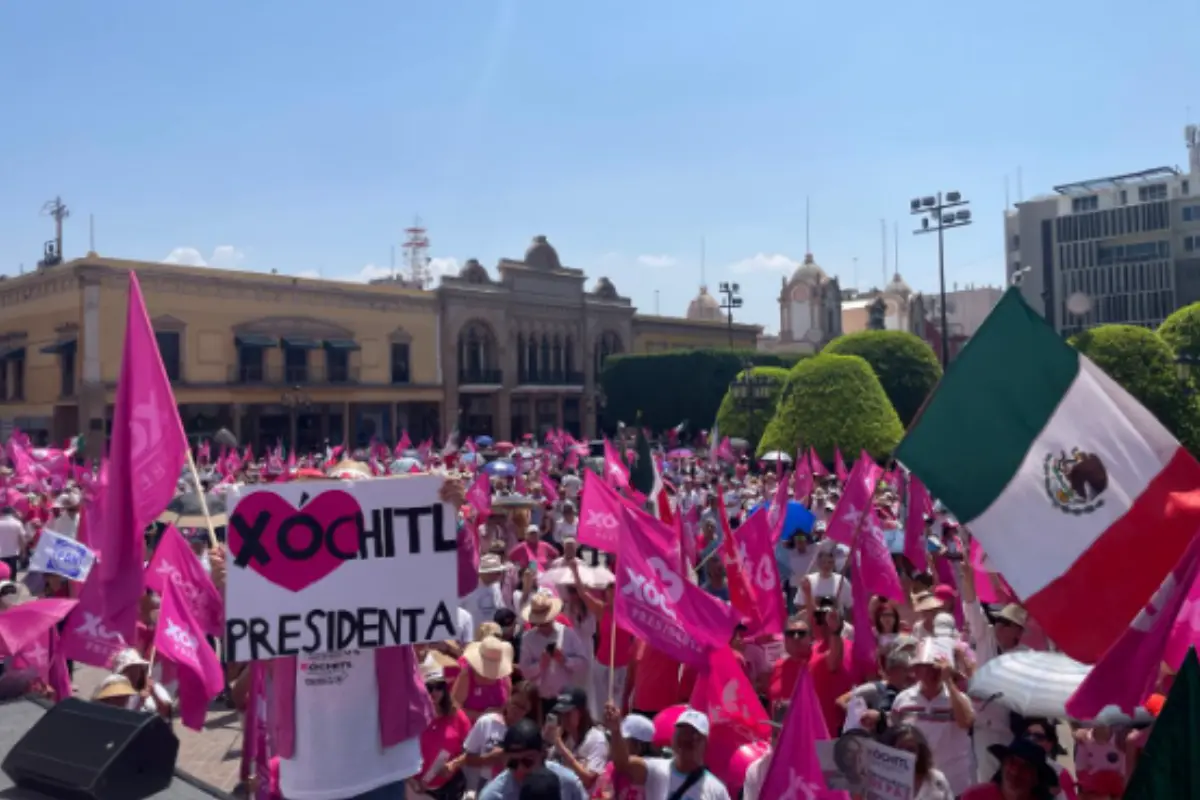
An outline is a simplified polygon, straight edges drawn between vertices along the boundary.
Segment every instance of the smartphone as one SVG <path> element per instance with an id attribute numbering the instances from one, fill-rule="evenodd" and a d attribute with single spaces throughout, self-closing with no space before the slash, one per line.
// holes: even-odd
<path id="1" fill-rule="evenodd" d="M 552 713 L 548 713 L 545 718 L 545 724 L 548 726 L 558 726 L 558 718 L 556 714 Z"/>

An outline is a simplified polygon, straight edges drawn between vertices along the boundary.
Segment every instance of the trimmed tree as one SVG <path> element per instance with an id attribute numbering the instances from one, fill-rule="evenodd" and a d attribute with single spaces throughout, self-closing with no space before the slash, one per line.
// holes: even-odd
<path id="1" fill-rule="evenodd" d="M 1157 333 L 1176 355 L 1200 358 L 1200 301 L 1179 309 L 1166 318 Z"/>
<path id="2" fill-rule="evenodd" d="M 860 357 L 824 352 L 800 362 L 791 370 L 779 401 L 778 408 L 758 445 L 758 455 L 774 450 L 793 453 L 799 445 L 814 448 L 825 463 L 833 463 L 835 447 L 854 457 L 863 449 L 880 461 L 888 456 L 903 436 L 903 426 L 874 372 L 866 361 Z"/>
<path id="3" fill-rule="evenodd" d="M 1200 411 L 1195 395 L 1185 390 L 1179 379 L 1171 346 L 1154 332 L 1138 326 L 1111 324 L 1086 330 L 1072 337 L 1070 343 L 1095 363 L 1144 406 L 1193 453 L 1197 452 Z"/>
<path id="4" fill-rule="evenodd" d="M 603 415 L 605 427 L 614 428 L 619 420 L 631 425 L 640 411 L 643 425 L 656 432 L 667 430 L 688 419 L 691 433 L 711 427 L 730 383 L 748 360 L 755 366 L 791 367 L 797 357 L 738 350 L 685 350 L 666 353 L 621 355 L 608 358 L 600 375 L 600 382 L 607 400 Z"/>
<path id="5" fill-rule="evenodd" d="M 751 369 L 752 377 L 769 379 L 770 397 L 762 403 L 760 408 L 749 409 L 739 403 L 728 389 L 715 416 L 720 435 L 745 439 L 749 443 L 749 447 L 752 452 L 756 449 L 759 439 L 774 416 L 778 401 L 789 374 L 787 369 L 780 367 L 759 366 Z M 736 375 L 734 380 L 741 380 L 745 373 L 744 369 Z"/>
<path id="6" fill-rule="evenodd" d="M 905 331 L 868 330 L 845 335 L 833 340 L 822 352 L 843 355 L 861 356 L 870 365 L 904 426 L 909 424 L 942 376 L 942 368 L 932 348 L 916 335 Z"/>

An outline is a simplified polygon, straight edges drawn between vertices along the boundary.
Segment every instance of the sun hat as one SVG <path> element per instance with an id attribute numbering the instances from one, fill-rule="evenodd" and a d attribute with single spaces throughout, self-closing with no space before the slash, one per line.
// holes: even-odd
<path id="1" fill-rule="evenodd" d="M 499 556 L 495 554 L 486 554 L 481 557 L 478 570 L 479 574 L 493 574 L 500 573 L 505 571 L 505 565 Z"/>
<path id="2" fill-rule="evenodd" d="M 124 648 L 116 653 L 112 658 L 111 667 L 113 673 L 123 673 L 124 671 L 133 667 L 149 667 L 149 662 L 134 648 Z"/>
<path id="3" fill-rule="evenodd" d="M 945 605 L 942 600 L 937 597 L 932 593 L 927 592 L 919 594 L 914 598 L 913 610 L 919 613 L 936 611 L 940 611 Z"/>
<path id="4" fill-rule="evenodd" d="M 1001 620 L 1022 628 L 1026 627 L 1028 616 L 1026 610 L 1018 604 L 1014 603 L 1008 603 L 995 615 L 997 620 Z"/>
<path id="5" fill-rule="evenodd" d="M 494 636 L 489 636 L 480 641 L 471 643 L 464 649 L 463 658 L 476 673 L 485 678 L 492 680 L 499 680 L 511 675 L 513 671 L 513 649 L 512 645 Z"/>
<path id="6" fill-rule="evenodd" d="M 122 675 L 113 674 L 106 677 L 97 687 L 94 691 L 91 700 L 96 701 L 124 697 L 130 697 L 137 694 L 129 679 Z"/>
<path id="7" fill-rule="evenodd" d="M 502 638 L 502 628 L 500 624 L 494 621 L 485 621 L 479 625 L 475 632 L 474 641 L 481 641 L 489 636 L 498 638 Z"/>
<path id="8" fill-rule="evenodd" d="M 687 726 L 692 728 L 705 737 L 709 736 L 710 728 L 709 719 L 705 714 L 692 708 L 688 708 L 680 714 L 675 723 L 675 727 Z"/>
<path id="9" fill-rule="evenodd" d="M 552 621 L 562 612 L 563 601 L 546 590 L 539 590 L 531 599 L 529 605 L 521 611 L 524 620 L 532 625 L 541 625 Z"/>
<path id="10" fill-rule="evenodd" d="M 623 739 L 637 741 L 649 744 L 653 743 L 654 733 L 654 723 L 648 718 L 638 714 L 631 714 L 622 720 L 621 731 Z"/>
<path id="11" fill-rule="evenodd" d="M 1011 756 L 1019 759 L 1036 770 L 1039 782 L 1043 787 L 1052 788 L 1058 786 L 1058 779 L 1056 771 L 1049 763 L 1045 752 L 1040 745 L 1027 738 L 1019 737 L 1008 745 L 992 745 L 988 747 L 988 752 L 1002 763 Z"/>

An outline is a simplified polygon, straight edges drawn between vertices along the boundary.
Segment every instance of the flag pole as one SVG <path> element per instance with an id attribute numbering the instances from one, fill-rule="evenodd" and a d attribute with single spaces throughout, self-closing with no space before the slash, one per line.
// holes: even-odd
<path id="1" fill-rule="evenodd" d="M 208 531 L 210 547 L 215 550 L 219 545 L 211 517 L 208 509 L 206 496 L 190 446 L 186 450 L 187 460 L 189 469 Z"/>
<path id="2" fill-rule="evenodd" d="M 608 682 L 608 702 L 615 705 L 614 698 L 615 668 L 616 635 L 617 631 L 615 603 L 616 596 L 615 595 L 616 586 L 614 581 L 613 587 L 614 593 L 611 612 L 612 618 L 610 633 L 610 650 Z"/>

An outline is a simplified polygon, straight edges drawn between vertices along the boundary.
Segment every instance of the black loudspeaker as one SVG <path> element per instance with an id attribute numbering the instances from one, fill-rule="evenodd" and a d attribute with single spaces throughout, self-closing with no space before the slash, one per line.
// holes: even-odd
<path id="1" fill-rule="evenodd" d="M 141 800 L 166 789 L 172 781 L 180 742 L 168 723 L 157 714 L 146 714 L 69 697 L 50 708 L 16 744 L 5 758 L 0 768 L 17 786 L 65 800 Z"/>

